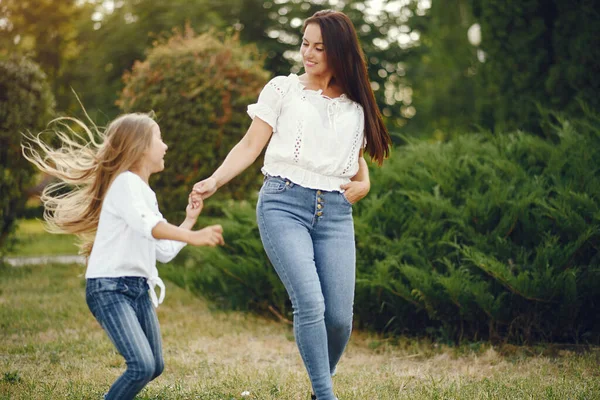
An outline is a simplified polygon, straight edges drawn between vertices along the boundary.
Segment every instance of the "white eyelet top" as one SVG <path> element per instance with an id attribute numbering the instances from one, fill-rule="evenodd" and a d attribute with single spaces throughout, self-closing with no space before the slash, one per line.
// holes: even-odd
<path id="1" fill-rule="evenodd" d="M 273 133 L 266 151 L 262 170 L 263 174 L 285 178 L 304 187 L 329 191 L 343 191 L 340 186 L 348 182 L 359 170 L 358 160 L 360 148 L 364 146 L 364 116 L 362 106 L 348 98 L 345 94 L 333 99 L 323 95 L 321 90 L 316 91 L 306 89 L 295 73 L 288 76 L 278 76 L 269 81 L 260 94 L 257 103 L 248 106 L 248 113 L 251 118 L 259 117 L 273 128 Z"/>

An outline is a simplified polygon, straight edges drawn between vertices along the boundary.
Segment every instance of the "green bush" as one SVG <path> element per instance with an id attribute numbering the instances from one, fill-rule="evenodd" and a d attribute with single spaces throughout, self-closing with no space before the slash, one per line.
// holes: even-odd
<path id="1" fill-rule="evenodd" d="M 600 158 L 600 120 L 592 116 L 579 123 L 558 118 L 555 142 L 521 132 L 494 135 L 481 133 L 458 136 L 446 143 L 417 142 L 398 149 L 386 165 L 371 170 L 372 189 L 370 195 L 355 206 L 355 222 L 358 254 L 355 310 L 356 322 L 361 327 L 396 334 L 426 334 L 451 342 L 485 339 L 524 342 L 543 340 L 598 342 L 600 338 L 600 322 L 594 316 L 600 300 L 600 178 L 596 161 Z M 230 208 L 229 219 L 224 220 L 227 248 L 208 251 L 193 249 L 177 261 L 185 267 L 168 270 L 175 280 L 225 307 L 266 311 L 273 309 L 289 318 L 290 310 L 286 295 L 261 247 L 252 203 Z"/>
<path id="2" fill-rule="evenodd" d="M 45 75 L 36 64 L 26 58 L 12 58 L 0 61 L 0 253 L 4 252 L 10 241 L 10 236 L 13 231 L 15 221 L 19 214 L 23 210 L 27 196 L 25 190 L 32 182 L 32 178 L 35 172 L 33 165 L 24 158 L 21 153 L 21 132 L 31 131 L 36 132 L 42 130 L 53 116 L 54 98 L 46 79 Z"/>
<path id="3" fill-rule="evenodd" d="M 291 320 L 291 305 L 284 287 L 271 265 L 260 240 L 255 211 L 256 198 L 250 201 L 228 201 L 220 206 L 225 218 L 221 220 L 201 221 L 200 222 L 212 223 L 217 222 L 223 225 L 226 244 L 223 248 L 214 249 L 186 247 L 171 265 L 161 269 L 161 275 L 167 277 L 175 283 L 209 299 L 219 308 L 257 312 L 274 315 L 278 318 Z"/>
<path id="4" fill-rule="evenodd" d="M 229 151 L 244 135 L 251 122 L 246 113 L 246 106 L 256 101 L 259 93 L 270 76 L 262 67 L 263 62 L 254 46 L 240 44 L 236 38 L 230 37 L 220 39 L 211 34 L 195 35 L 188 31 L 184 35 L 177 33 L 166 42 L 157 44 L 149 50 L 145 62 L 136 62 L 131 73 L 124 75 L 125 87 L 120 97 L 119 105 L 125 112 L 154 110 L 165 141 L 169 146 L 165 160 L 165 170 L 156 176 L 154 185 L 161 206 L 168 218 L 181 217 L 187 201 L 187 196 L 194 183 L 209 176 L 222 162 Z M 247 197 L 250 191 L 256 191 L 259 186 L 258 162 L 217 193 L 216 200 L 227 198 L 242 199 Z M 212 198 L 209 204 L 216 202 Z"/>
<path id="5" fill-rule="evenodd" d="M 523 133 L 462 135 L 444 144 L 418 143 L 401 149 L 383 169 L 373 171 L 373 192 L 358 206 L 357 231 L 359 262 L 359 292 L 381 290 L 378 302 L 364 313 L 358 301 L 357 312 L 361 321 L 374 328 L 401 331 L 416 320 L 426 322 L 419 330 L 435 330 L 452 340 L 487 338 L 504 338 L 520 342 L 535 340 L 599 341 L 600 325 L 593 317 L 600 297 L 600 257 L 598 250 L 600 235 L 600 180 L 596 163 L 600 156 L 600 127 L 598 118 L 591 117 L 584 122 L 573 123 L 559 118 L 556 143 Z"/>

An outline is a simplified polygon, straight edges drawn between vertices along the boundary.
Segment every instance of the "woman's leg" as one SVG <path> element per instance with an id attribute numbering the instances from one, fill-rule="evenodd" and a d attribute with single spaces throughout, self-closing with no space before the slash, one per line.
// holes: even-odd
<path id="1" fill-rule="evenodd" d="M 328 355 L 327 334 L 324 317 L 325 305 L 322 291 L 314 260 L 313 246 L 310 231 L 312 227 L 313 217 L 310 205 L 311 191 L 289 183 L 282 191 L 273 181 L 267 187 L 271 178 L 263 186 L 257 207 L 257 218 L 262 241 L 266 252 L 288 292 L 293 306 L 295 339 L 316 395 L 319 400 L 334 400 Z"/>
<path id="2" fill-rule="evenodd" d="M 354 230 L 351 205 L 337 192 L 326 192 L 318 194 L 322 208 L 322 214 L 312 231 L 316 267 L 320 282 L 325 303 L 325 322 L 327 331 L 330 372 L 333 376 L 338 362 L 348 343 L 352 328 L 354 294 L 355 288 L 355 269 L 356 259 Z"/>
<path id="3" fill-rule="evenodd" d="M 136 300 L 140 295 L 139 288 L 132 288 L 126 285 L 123 278 L 99 278 L 95 279 L 88 279 L 86 294 L 87 303 L 92 313 L 101 325 L 121 355 L 125 358 L 127 369 L 113 384 L 105 397 L 108 400 L 129 400 L 134 398 L 155 375 L 156 364 L 152 350 L 136 313 Z"/>

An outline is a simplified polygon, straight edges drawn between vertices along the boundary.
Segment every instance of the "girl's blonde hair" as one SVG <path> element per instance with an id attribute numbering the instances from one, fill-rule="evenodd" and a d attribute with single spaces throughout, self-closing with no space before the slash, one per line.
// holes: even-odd
<path id="1" fill-rule="evenodd" d="M 123 115 L 112 121 L 103 132 L 93 125 L 94 132 L 78 119 L 65 117 L 52 120 L 60 129 L 52 129 L 61 146 L 55 149 L 43 141 L 40 134 L 36 135 L 26 134 L 25 139 L 21 146 L 24 157 L 34 164 L 43 172 L 60 180 L 50 184 L 42 191 L 41 200 L 44 205 L 44 217 L 48 232 L 74 234 L 80 238 L 80 252 L 86 255 L 90 254 L 98 225 L 101 208 L 106 192 L 115 178 L 121 173 L 135 167 L 149 147 L 152 139 L 152 131 L 156 124 L 150 114 L 135 113 Z M 85 134 L 78 134 L 72 127 L 70 123 L 81 129 Z"/>

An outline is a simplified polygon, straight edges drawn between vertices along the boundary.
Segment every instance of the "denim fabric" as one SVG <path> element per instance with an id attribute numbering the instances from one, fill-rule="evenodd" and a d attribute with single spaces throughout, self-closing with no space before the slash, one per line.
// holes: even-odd
<path id="1" fill-rule="evenodd" d="M 354 230 L 351 205 L 342 193 L 321 191 L 305 188 L 280 177 L 267 177 L 261 189 L 257 206 L 257 219 L 262 241 L 267 254 L 287 290 L 293 306 L 295 339 L 313 387 L 317 400 L 334 400 L 331 377 L 350 337 L 352 322 L 355 279 L 355 251 Z"/>
<path id="2" fill-rule="evenodd" d="M 89 309 L 106 332 L 121 355 L 125 358 L 127 369 L 113 384 L 105 396 L 106 400 L 127 400 L 132 399 L 144 388 L 146 384 L 160 375 L 164 368 L 160 329 L 155 309 L 150 299 L 146 278 L 138 277 L 120 277 L 116 278 L 95 278 L 87 279 L 86 292 L 86 299 Z"/>

